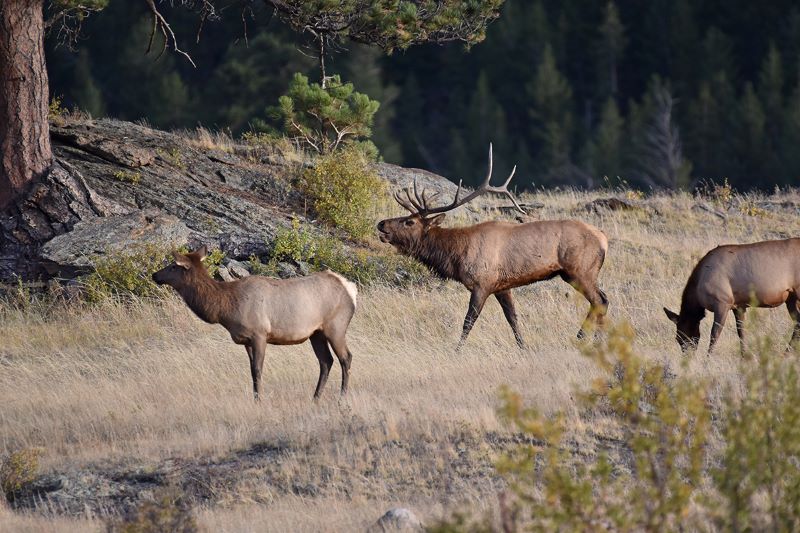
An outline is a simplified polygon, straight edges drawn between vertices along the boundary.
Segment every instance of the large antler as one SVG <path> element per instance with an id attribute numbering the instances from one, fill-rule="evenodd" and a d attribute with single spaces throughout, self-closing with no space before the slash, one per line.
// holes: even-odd
<path id="1" fill-rule="evenodd" d="M 503 194 L 507 196 L 521 213 L 526 214 L 507 187 L 516 172 L 516 165 L 502 186 L 490 186 L 493 168 L 493 151 L 491 142 L 489 148 L 488 173 L 482 184 L 471 193 L 459 200 L 462 188 L 462 183 L 460 179 L 456 194 L 452 203 L 448 205 L 437 207 L 429 207 L 429 202 L 433 201 L 440 194 L 437 193 L 428 198 L 424 189 L 420 195 L 417 189 L 416 179 L 412 188 L 408 188 L 395 192 L 395 199 L 399 204 L 412 213 L 424 216 L 450 211 L 467 203 L 485 193 Z"/>

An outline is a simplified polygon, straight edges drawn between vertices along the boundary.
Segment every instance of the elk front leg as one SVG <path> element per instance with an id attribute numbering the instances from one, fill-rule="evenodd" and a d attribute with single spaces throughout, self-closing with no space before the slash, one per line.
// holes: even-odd
<path id="1" fill-rule="evenodd" d="M 246 346 L 250 360 L 250 365 L 255 401 L 260 401 L 261 385 L 261 378 L 266 346 L 266 341 L 258 338 L 250 341 Z"/>
<path id="2" fill-rule="evenodd" d="M 730 307 L 719 306 L 713 310 L 714 316 L 714 322 L 711 330 L 709 347 L 708 352 L 708 356 L 712 353 L 715 345 L 723 329 Z"/>
<path id="3" fill-rule="evenodd" d="M 525 344 L 519 331 L 516 311 L 512 295 L 510 290 L 495 293 L 495 296 L 500 304 L 506 318 L 511 327 L 519 348 L 523 349 L 525 348 Z"/>
<path id="4" fill-rule="evenodd" d="M 463 345 L 475 322 L 480 314 L 488 296 L 486 292 L 478 288 L 472 290 L 468 311 L 465 318 L 461 337 L 456 349 L 458 351 Z"/>
<path id="5" fill-rule="evenodd" d="M 800 337 L 800 299 L 792 292 L 786 302 L 787 309 L 794 323 L 793 333 L 787 350 L 794 348 Z"/>
<path id="6" fill-rule="evenodd" d="M 333 358 L 328 345 L 328 341 L 322 331 L 317 331 L 309 338 L 319 362 L 320 370 L 318 382 L 313 396 L 314 400 L 318 399 L 327 381 L 331 367 L 333 362 Z"/>
<path id="7" fill-rule="evenodd" d="M 744 356 L 746 351 L 745 338 L 744 323 L 746 308 L 744 307 L 737 307 L 733 309 L 733 311 L 735 317 L 737 333 L 740 341 L 740 347 L 742 356 Z"/>

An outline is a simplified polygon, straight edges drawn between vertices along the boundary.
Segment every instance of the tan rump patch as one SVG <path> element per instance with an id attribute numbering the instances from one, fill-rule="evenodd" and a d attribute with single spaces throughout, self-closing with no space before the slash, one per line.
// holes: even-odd
<path id="1" fill-rule="evenodd" d="M 357 294 L 358 292 L 356 284 L 348 280 L 341 275 L 329 269 L 328 272 L 337 278 L 342 284 L 350 297 L 354 307 L 357 307 Z"/>

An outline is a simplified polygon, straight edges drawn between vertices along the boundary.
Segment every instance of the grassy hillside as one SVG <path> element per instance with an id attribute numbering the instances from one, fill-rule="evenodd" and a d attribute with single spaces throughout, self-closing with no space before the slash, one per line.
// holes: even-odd
<path id="1" fill-rule="evenodd" d="M 350 396 L 338 399 L 339 372 L 336 366 L 320 403 L 310 402 L 319 367 L 309 345 L 268 348 L 264 382 L 267 398 L 254 405 L 245 350 L 233 344 L 222 327 L 201 323 L 177 297 L 125 305 L 110 301 L 94 306 L 57 306 L 8 300 L 0 311 L 0 454 L 40 447 L 39 472 L 61 484 L 52 501 L 25 513 L 0 506 L 0 529 L 40 531 L 103 529 L 103 513 L 115 513 L 165 485 L 177 485 L 191 497 L 200 527 L 206 531 L 352 531 L 365 528 L 392 506 L 408 506 L 429 524 L 462 509 L 475 513 L 494 510 L 504 483 L 492 466 L 497 456 L 520 440 L 497 416 L 499 387 L 508 385 L 545 413 L 566 412 L 579 460 L 590 460 L 614 438 L 614 427 L 600 416 L 589 418 L 577 408 L 576 392 L 602 374 L 581 352 L 574 339 L 589 304 L 559 279 L 516 290 L 523 333 L 531 348 L 519 350 L 495 300 L 488 303 L 461 353 L 454 352 L 470 294 L 456 283 L 434 281 L 407 289 L 378 286 L 363 287 L 348 339 L 354 354 Z M 702 322 L 702 347 L 685 365 L 661 306 L 678 307 L 681 290 L 694 263 L 713 246 L 800 235 L 800 195 L 781 191 L 772 196 L 731 196 L 719 188 L 702 198 L 679 193 L 641 199 L 628 191 L 637 211 L 586 210 L 599 193 L 553 192 L 525 195 L 522 202 L 545 205 L 531 214 L 532 218 L 577 218 L 599 226 L 610 238 L 610 250 L 599 280 L 610 300 L 609 321 L 628 321 L 636 331 L 635 349 L 647 358 L 667 363 L 672 372 L 706 378 L 717 388 L 741 381 L 742 363 L 731 317 L 714 355 L 705 357 L 711 319 Z M 762 318 L 758 332 L 788 342 L 790 321 L 784 308 L 750 312 Z M 451 224 L 503 215 L 490 209 L 457 215 Z"/>

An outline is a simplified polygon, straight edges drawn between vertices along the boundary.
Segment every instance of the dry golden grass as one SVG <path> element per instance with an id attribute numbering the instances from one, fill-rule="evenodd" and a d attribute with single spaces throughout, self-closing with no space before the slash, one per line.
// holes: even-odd
<path id="1" fill-rule="evenodd" d="M 519 350 L 495 300 L 488 304 L 461 353 L 453 353 L 469 298 L 465 288 L 450 282 L 406 290 L 379 287 L 363 290 L 349 337 L 354 356 L 350 396 L 338 399 L 339 369 L 334 370 L 321 402 L 310 402 L 319 367 L 309 345 L 268 348 L 265 372 L 266 401 L 254 405 L 245 350 L 233 344 L 222 327 L 203 324 L 178 299 L 125 306 L 112 303 L 93 308 L 65 308 L 46 316 L 37 310 L 0 312 L 0 454 L 28 447 L 42 447 L 44 471 L 61 471 L 102 464 L 153 465 L 166 458 L 218 460 L 260 444 L 280 448 L 277 459 L 253 466 L 215 495 L 215 504 L 196 510 L 200 524 L 207 531 L 351 531 L 366 527 L 390 507 L 407 504 L 429 522 L 460 508 L 492 508 L 500 482 L 492 473 L 492 460 L 506 431 L 496 414 L 498 388 L 506 383 L 546 413 L 561 410 L 574 414 L 576 431 L 602 432 L 602 423 L 579 419 L 573 393 L 599 374 L 581 354 L 574 340 L 588 304 L 562 281 L 552 280 L 515 291 L 528 350 Z M 591 214 L 581 207 L 598 194 L 565 192 L 534 194 L 523 201 L 545 203 L 534 218 L 579 218 L 603 228 L 611 242 L 600 283 L 611 300 L 610 321 L 630 321 L 637 332 L 637 348 L 648 357 L 668 361 L 675 371 L 706 377 L 720 384 L 739 380 L 740 356 L 731 318 L 714 356 L 705 357 L 705 345 L 683 368 L 672 325 L 663 315 L 662 306 L 677 308 L 684 283 L 696 259 L 718 244 L 800 235 L 800 219 L 791 211 L 776 211 L 760 217 L 733 209 L 725 223 L 710 213 L 691 209 L 696 200 L 687 195 L 656 196 L 645 203 L 659 212 L 624 212 Z M 41 531 L 101 528 L 101 522 L 21 515 L 0 508 L 0 529 Z M 790 323 L 785 309 L 755 311 L 776 337 L 788 339 Z M 710 320 L 705 320 L 702 343 L 707 344 Z"/>

